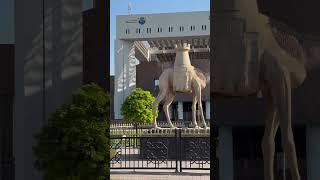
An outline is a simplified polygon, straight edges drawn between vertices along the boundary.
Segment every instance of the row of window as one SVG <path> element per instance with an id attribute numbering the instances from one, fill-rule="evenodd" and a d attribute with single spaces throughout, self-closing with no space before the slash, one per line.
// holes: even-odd
<path id="1" fill-rule="evenodd" d="M 193 24 L 191 27 L 190 25 L 190 30 L 193 31 L 197 30 L 196 29 L 196 28 Z M 180 32 L 183 32 L 184 30 L 184 26 L 180 26 L 179 28 Z M 168 30 L 168 32 L 173 32 L 173 27 L 169 27 Z M 151 31 L 152 33 L 151 28 L 146 28 L 147 32 L 147 33 L 151 33 Z M 157 32 L 162 32 L 162 27 L 158 27 Z M 140 28 L 137 28 L 136 31 L 137 34 L 140 34 Z M 202 30 L 206 30 L 206 25 L 202 25 Z M 130 29 L 126 29 L 126 34 L 130 34 Z"/>

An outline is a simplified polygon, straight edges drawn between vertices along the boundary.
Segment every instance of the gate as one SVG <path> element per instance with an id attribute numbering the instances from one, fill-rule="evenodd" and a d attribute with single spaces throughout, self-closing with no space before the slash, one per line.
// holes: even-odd
<path id="1" fill-rule="evenodd" d="M 163 129 L 157 130 L 149 128 L 134 126 L 136 127 L 117 129 L 113 130 L 110 140 L 110 154 L 110 169 L 171 169 L 181 173 L 184 169 L 201 170 L 210 170 L 210 134 L 209 130 L 184 128 L 174 129 L 165 128 Z"/>

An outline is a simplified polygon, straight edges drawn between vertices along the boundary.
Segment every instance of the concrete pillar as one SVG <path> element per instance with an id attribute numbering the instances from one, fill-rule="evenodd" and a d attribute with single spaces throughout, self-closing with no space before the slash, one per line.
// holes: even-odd
<path id="1" fill-rule="evenodd" d="M 57 1 L 44 1 L 45 9 L 45 18 L 44 35 L 42 14 L 43 16 L 42 0 L 36 0 L 26 3 L 26 0 L 15 0 L 14 21 L 15 19 L 15 72 L 14 76 L 15 80 L 14 117 L 14 143 L 15 165 L 15 180 L 41 180 L 43 173 L 37 170 L 34 166 L 35 156 L 33 152 L 33 147 L 36 143 L 35 136 L 47 122 L 47 120 L 57 108 L 64 104 L 69 104 L 72 100 L 72 92 L 82 85 L 83 56 L 82 7 L 82 2 L 73 0 Z M 45 49 L 41 46 L 45 43 Z"/>
<path id="2" fill-rule="evenodd" d="M 173 117 L 173 110 L 172 103 L 169 107 L 169 116 L 171 120 Z"/>
<path id="3" fill-rule="evenodd" d="M 206 108 L 206 112 L 205 116 L 207 117 L 204 117 L 208 120 L 210 120 L 210 101 L 206 101 L 206 106 L 205 104 Z"/>
<path id="4" fill-rule="evenodd" d="M 233 174 L 234 170 L 233 169 L 233 144 L 232 127 L 229 127 L 223 126 L 219 128 L 219 146 L 218 152 L 219 152 L 218 156 L 219 160 L 219 180 L 232 180 L 234 179 Z"/>
<path id="5" fill-rule="evenodd" d="M 183 120 L 183 102 L 178 102 L 178 118 L 179 120 Z"/>
<path id="6" fill-rule="evenodd" d="M 320 151 L 320 145 L 319 141 L 320 137 L 320 128 L 319 124 L 318 126 L 311 125 L 313 126 L 307 126 L 306 131 L 306 149 L 307 169 L 307 174 L 308 180 L 311 180 L 320 179 L 320 173 L 319 169 L 320 163 L 320 155 L 319 157 Z"/>
<path id="7" fill-rule="evenodd" d="M 114 96 L 114 105 L 115 119 L 122 119 L 121 112 L 120 110 L 123 103 L 126 97 L 130 95 L 130 94 L 136 87 L 136 60 L 134 54 L 134 41 L 127 41 L 115 39 L 115 65 Z"/>

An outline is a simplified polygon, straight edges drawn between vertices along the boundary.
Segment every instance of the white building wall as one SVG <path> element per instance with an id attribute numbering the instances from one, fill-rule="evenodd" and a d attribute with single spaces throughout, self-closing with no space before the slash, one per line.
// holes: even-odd
<path id="1" fill-rule="evenodd" d="M 123 103 L 126 97 L 130 95 L 131 92 L 135 89 L 136 85 L 136 59 L 134 55 L 134 41 L 116 40 L 115 43 L 115 77 L 114 84 L 115 82 L 114 97 L 114 103 L 115 119 L 121 119 L 123 118 L 121 114 L 121 106 Z"/>
<path id="2" fill-rule="evenodd" d="M 210 36 L 210 28 L 209 11 L 202 11 L 198 12 L 186 12 L 170 13 L 150 14 L 128 15 L 123 15 L 117 16 L 116 23 L 117 21 L 116 28 L 117 30 L 116 35 L 118 39 L 135 39 L 158 38 L 183 37 L 189 36 L 193 37 L 206 36 Z M 145 24 L 139 24 L 139 20 L 142 16 L 145 20 Z M 169 27 L 173 28 L 173 32 L 169 32 Z M 162 28 L 162 32 L 158 32 L 158 28 Z M 146 29 L 151 27 L 151 33 Z M 180 25 L 184 30 L 180 32 Z M 194 26 L 195 30 L 191 30 L 191 26 Z M 140 32 L 136 33 L 140 28 Z"/>

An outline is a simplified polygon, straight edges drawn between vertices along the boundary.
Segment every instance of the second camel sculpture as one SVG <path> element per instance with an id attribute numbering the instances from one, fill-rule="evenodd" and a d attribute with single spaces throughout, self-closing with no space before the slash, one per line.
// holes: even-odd
<path id="1" fill-rule="evenodd" d="M 289 28 L 284 24 L 259 12 L 256 0 L 229 0 L 237 4 L 227 3 L 221 1 L 215 1 L 215 27 L 222 29 L 214 31 L 213 39 L 216 43 L 213 50 L 214 54 L 214 62 L 210 72 L 213 74 L 212 91 L 216 94 L 222 94 L 225 96 L 245 96 L 262 92 L 263 98 L 267 100 L 268 107 L 268 111 L 265 123 L 265 132 L 261 143 L 264 163 L 264 180 L 274 180 L 274 172 L 275 136 L 279 126 L 281 130 L 282 143 L 291 174 L 292 180 L 300 180 L 300 177 L 292 128 L 291 115 L 291 89 L 300 86 L 304 81 L 307 74 L 308 62 L 304 50 L 295 33 L 290 33 Z M 252 33 L 257 33 L 257 42 L 255 43 L 258 48 L 257 58 L 255 64 L 249 62 L 251 55 L 246 57 L 241 53 L 246 50 L 250 50 L 250 45 L 244 43 L 246 35 Z M 235 11 L 231 11 L 229 6 L 234 5 Z M 255 76 L 249 73 L 248 68 L 254 72 Z M 227 20 L 231 20 L 234 24 L 230 25 Z M 234 60 L 230 65 L 225 63 L 230 61 Z M 240 55 L 237 58 L 234 54 Z M 227 44 L 230 47 L 226 48 Z M 235 65 L 237 62 L 239 66 Z"/>
<path id="2" fill-rule="evenodd" d="M 199 127 L 196 120 L 196 108 L 197 102 L 201 120 L 204 128 L 207 128 L 203 112 L 202 103 L 201 91 L 206 87 L 210 80 L 210 76 L 204 73 L 200 70 L 191 65 L 189 56 L 190 44 L 184 43 L 182 44 L 175 45 L 176 52 L 176 56 L 173 68 L 165 69 L 162 73 L 159 78 L 159 86 L 160 90 L 158 95 L 153 105 L 154 128 L 159 128 L 157 124 L 156 117 L 156 111 L 160 102 L 165 99 L 163 110 L 165 114 L 167 121 L 171 128 L 174 128 L 174 126 L 171 122 L 168 109 L 174 99 L 176 92 L 187 93 L 193 93 L 192 115 L 192 119 L 195 129 Z"/>

